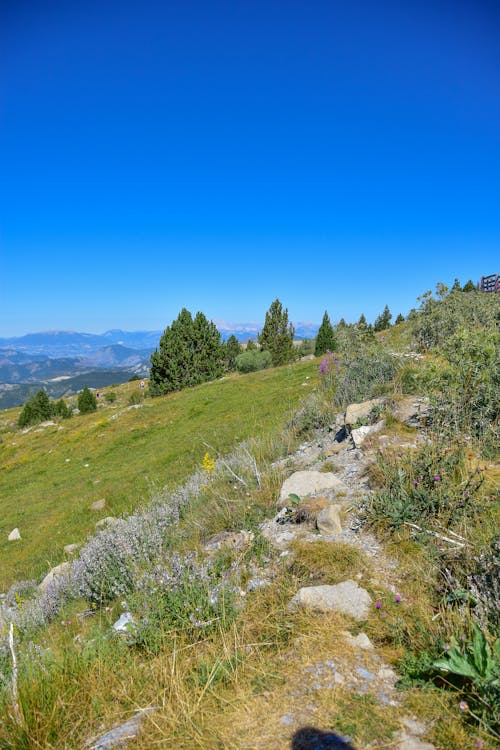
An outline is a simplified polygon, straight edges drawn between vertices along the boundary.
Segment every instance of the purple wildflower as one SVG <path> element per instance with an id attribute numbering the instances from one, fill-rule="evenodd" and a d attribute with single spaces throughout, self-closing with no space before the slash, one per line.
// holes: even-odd
<path id="1" fill-rule="evenodd" d="M 441 481 L 441 477 L 439 475 L 435 475 L 434 477 L 434 481 L 437 482 Z"/>
<path id="2" fill-rule="evenodd" d="M 401 596 L 399 595 L 395 595 L 394 600 L 397 603 L 401 602 Z"/>
<path id="3" fill-rule="evenodd" d="M 379 601 L 377 601 L 375 605 L 376 609 L 381 609 L 382 605 L 383 604 Z"/>
<path id="4" fill-rule="evenodd" d="M 460 701 L 459 705 L 459 709 L 463 712 L 467 712 L 469 709 L 469 707 L 466 701 Z"/>

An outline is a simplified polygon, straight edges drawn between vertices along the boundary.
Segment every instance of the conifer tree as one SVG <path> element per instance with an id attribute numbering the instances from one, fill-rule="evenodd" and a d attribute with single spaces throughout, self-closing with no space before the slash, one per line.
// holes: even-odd
<path id="1" fill-rule="evenodd" d="M 81 393 L 78 396 L 78 408 L 81 414 L 90 413 L 96 411 L 97 407 L 97 401 L 95 395 L 91 392 L 87 386 L 85 386 Z"/>
<path id="2" fill-rule="evenodd" d="M 327 312 L 325 311 L 316 339 L 315 348 L 315 356 L 321 356 L 328 351 L 333 352 L 336 348 L 336 343 L 334 331 Z"/>
<path id="3" fill-rule="evenodd" d="M 402 323 L 405 319 L 403 315 L 400 312 L 397 317 L 395 321 L 395 325 Z"/>
<path id="4" fill-rule="evenodd" d="M 36 424 L 49 419 L 54 415 L 54 406 L 44 389 L 40 389 L 37 393 L 31 396 L 25 404 L 18 420 L 18 426 L 23 427 Z"/>
<path id="5" fill-rule="evenodd" d="M 390 327 L 391 323 L 392 315 L 389 309 L 388 305 L 386 305 L 383 311 L 375 320 L 374 325 L 374 329 L 376 332 L 384 330 Z"/>
<path id="6" fill-rule="evenodd" d="M 471 292 L 476 291 L 476 286 L 472 280 L 468 280 L 461 290 L 464 292 Z"/>
<path id="7" fill-rule="evenodd" d="M 235 335 L 231 335 L 227 340 L 225 344 L 225 348 L 226 366 L 229 371 L 234 371 L 236 368 L 236 359 L 243 351 L 242 347 Z"/>
<path id="8" fill-rule="evenodd" d="M 252 350 L 256 350 L 257 348 L 257 346 L 255 342 L 250 338 L 247 343 L 246 345 L 246 349 L 247 351 Z"/>
<path id="9" fill-rule="evenodd" d="M 458 278 L 455 278 L 454 281 L 453 285 L 451 289 L 451 292 L 458 292 L 462 291 L 462 289 Z"/>
<path id="10" fill-rule="evenodd" d="M 364 314 L 361 315 L 358 321 L 355 325 L 355 329 L 358 337 L 359 338 L 364 341 L 369 341 L 374 339 L 373 327 L 370 323 L 369 325 Z"/>
<path id="11" fill-rule="evenodd" d="M 293 345 L 294 329 L 288 318 L 288 310 L 283 308 L 279 299 L 275 299 L 267 312 L 263 329 L 258 338 L 261 348 L 270 352 L 273 366 L 278 366 L 291 361 L 294 355 Z"/>
<path id="12" fill-rule="evenodd" d="M 219 333 L 214 323 L 208 320 L 203 313 L 198 312 L 193 320 L 191 313 L 184 307 L 174 322 L 166 328 L 160 339 L 159 346 L 151 355 L 150 382 L 150 392 L 153 396 L 165 394 L 217 378 L 222 375 L 224 364 L 224 352 Z"/>

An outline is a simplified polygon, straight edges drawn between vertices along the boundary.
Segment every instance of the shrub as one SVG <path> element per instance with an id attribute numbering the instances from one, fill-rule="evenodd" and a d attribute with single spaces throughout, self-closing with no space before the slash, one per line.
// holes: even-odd
<path id="1" fill-rule="evenodd" d="M 117 399 L 117 395 L 115 391 L 109 391 L 104 394 L 104 399 L 109 403 L 114 403 Z"/>
<path id="2" fill-rule="evenodd" d="M 60 417 L 64 419 L 68 418 L 72 416 L 72 409 L 68 407 L 64 399 L 59 399 L 54 405 L 54 415 Z"/>
<path id="3" fill-rule="evenodd" d="M 334 403 L 339 407 L 344 407 L 354 402 L 358 402 L 374 396 L 381 395 L 384 391 L 384 387 L 394 379 L 398 366 L 398 362 L 396 358 L 377 347 L 368 347 L 358 353 L 347 353 L 340 359 L 332 358 L 331 365 L 320 363 L 320 373 L 324 387 L 334 393 Z"/>
<path id="4" fill-rule="evenodd" d="M 202 638 L 215 628 L 230 621 L 235 612 L 232 602 L 232 592 L 230 586 L 211 561 L 199 561 L 193 553 L 182 556 L 177 553 L 172 553 L 138 578 L 136 585 L 136 591 L 130 598 L 131 609 L 135 612 L 139 620 L 135 638 L 135 642 L 144 646 L 156 654 L 164 644 L 166 637 L 174 631 L 180 631 L 193 637 Z"/>
<path id="5" fill-rule="evenodd" d="M 477 470 L 467 472 L 465 462 L 465 449 L 457 445 L 451 448 L 446 448 L 441 444 L 426 442 L 415 453 L 407 453 L 399 458 L 379 456 L 378 465 L 384 487 L 369 498 L 365 511 L 368 521 L 372 524 L 388 528 L 393 531 L 400 529 L 406 522 L 415 523 L 424 528 L 437 523 L 444 528 L 455 527 L 463 520 L 480 509 L 479 491 L 483 482 L 483 473 Z"/>
<path id="6" fill-rule="evenodd" d="M 240 373 L 247 373 L 268 368 L 272 365 L 272 358 L 270 352 L 254 349 L 250 349 L 237 356 L 236 361 L 236 367 Z"/>
<path id="7" fill-rule="evenodd" d="M 135 405 L 140 404 L 143 400 L 143 394 L 139 391 L 133 391 L 130 395 L 128 399 L 129 404 L 131 405 Z"/>
<path id="8" fill-rule="evenodd" d="M 81 414 L 90 413 L 96 411 L 97 407 L 97 401 L 95 395 L 91 392 L 87 386 L 85 386 L 81 393 L 78 396 L 78 408 Z"/>

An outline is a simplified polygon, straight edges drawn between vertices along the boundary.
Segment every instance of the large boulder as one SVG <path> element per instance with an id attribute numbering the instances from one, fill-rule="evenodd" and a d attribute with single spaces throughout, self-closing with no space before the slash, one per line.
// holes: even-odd
<path id="1" fill-rule="evenodd" d="M 360 421 L 367 418 L 372 410 L 376 407 L 381 406 L 385 403 L 385 399 L 381 398 L 375 398 L 364 402 L 348 405 L 345 415 L 345 425 L 352 426 L 356 424 Z"/>
<path id="2" fill-rule="evenodd" d="M 351 579 L 335 585 L 324 585 L 300 588 L 288 605 L 291 612 L 301 608 L 310 609 L 314 611 L 325 612 L 337 611 L 350 616 L 357 620 L 365 620 L 368 616 L 372 600 L 368 592 Z"/>
<path id="3" fill-rule="evenodd" d="M 347 492 L 347 487 L 337 476 L 330 472 L 323 472 L 311 470 L 296 471 L 283 483 L 277 504 L 280 509 L 286 506 L 289 501 L 289 495 L 296 495 L 301 499 L 326 492 L 334 494 L 343 493 Z"/>

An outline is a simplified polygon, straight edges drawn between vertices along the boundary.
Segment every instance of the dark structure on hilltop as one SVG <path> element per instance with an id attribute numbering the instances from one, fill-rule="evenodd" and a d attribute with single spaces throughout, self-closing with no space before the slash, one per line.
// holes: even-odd
<path id="1" fill-rule="evenodd" d="M 500 292 L 500 274 L 493 274 L 488 276 L 482 276 L 478 286 L 479 291 L 484 292 Z"/>

